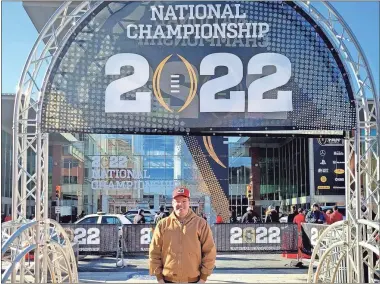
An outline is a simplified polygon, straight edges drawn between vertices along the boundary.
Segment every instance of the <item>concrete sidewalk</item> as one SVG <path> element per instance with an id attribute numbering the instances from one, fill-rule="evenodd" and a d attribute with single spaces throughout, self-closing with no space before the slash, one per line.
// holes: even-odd
<path id="1" fill-rule="evenodd" d="M 241 270 L 245 270 L 250 271 L 254 269 L 280 269 L 284 270 L 289 269 L 293 269 L 295 268 L 290 266 L 292 259 L 287 259 L 279 255 L 269 254 L 242 254 L 238 255 L 218 254 L 216 260 L 216 267 L 214 271 L 217 274 L 219 271 L 232 270 L 237 273 Z M 128 265 L 124 267 L 117 267 L 115 258 L 110 257 L 92 256 L 88 256 L 84 259 L 80 260 L 78 266 L 79 272 L 136 272 L 140 273 L 143 272 L 148 273 L 148 267 L 149 263 L 147 255 L 136 255 L 134 256 L 127 256 L 126 261 Z M 303 273 L 302 271 L 297 273 Z"/>
<path id="2" fill-rule="evenodd" d="M 207 283 L 306 283 L 308 269 L 303 269 L 295 268 L 290 266 L 291 259 L 286 259 L 278 255 L 265 254 L 259 255 L 246 254 L 232 255 L 228 255 L 218 254 L 216 261 L 216 267 L 213 274 L 208 279 Z M 124 267 L 116 267 L 115 258 L 109 257 L 89 256 L 79 262 L 79 282 L 92 283 L 156 283 L 156 278 L 148 275 L 148 267 L 149 263 L 147 255 L 127 256 L 127 265 Z"/>
<path id="3" fill-rule="evenodd" d="M 207 283 L 306 283 L 307 277 L 307 270 L 293 269 L 253 269 L 251 270 L 230 270 L 218 271 L 209 277 Z M 83 272 L 79 273 L 79 281 L 82 283 L 155 283 L 157 282 L 155 277 L 149 276 L 145 271 L 141 273 L 135 272 Z"/>

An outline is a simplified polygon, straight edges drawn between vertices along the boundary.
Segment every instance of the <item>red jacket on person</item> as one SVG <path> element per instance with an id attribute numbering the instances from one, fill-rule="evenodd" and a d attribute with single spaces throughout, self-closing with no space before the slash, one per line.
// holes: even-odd
<path id="1" fill-rule="evenodd" d="M 331 213 L 329 217 L 330 217 L 330 224 L 332 224 L 339 221 L 343 220 L 343 215 L 338 211 L 333 211 L 335 212 Z"/>
<path id="2" fill-rule="evenodd" d="M 301 223 L 304 223 L 305 221 L 305 215 L 302 213 L 297 214 L 294 218 L 293 221 L 293 223 L 294 223 L 298 225 L 298 231 L 301 231 Z"/>

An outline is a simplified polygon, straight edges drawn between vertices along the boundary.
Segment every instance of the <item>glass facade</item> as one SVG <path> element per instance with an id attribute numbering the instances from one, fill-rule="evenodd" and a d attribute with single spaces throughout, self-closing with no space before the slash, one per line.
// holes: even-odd
<path id="1" fill-rule="evenodd" d="M 188 144 L 182 136 L 91 134 L 63 135 L 69 139 L 58 139 L 51 134 L 49 149 L 49 196 L 51 197 L 50 216 L 56 220 L 55 207 L 61 206 L 60 221 L 73 223 L 82 211 L 86 214 L 102 211 L 113 213 L 118 213 L 137 208 L 157 209 L 164 204 L 169 210 L 171 206 L 171 193 L 174 187 L 181 185 L 188 187 L 191 192 L 191 207 L 198 213 L 205 213 L 210 217 L 215 216 L 208 187 L 210 183 L 199 163 L 192 155 Z M 223 137 L 222 147 L 214 145 L 218 156 L 228 166 L 224 170 L 209 151 L 202 150 L 229 203 L 229 209 L 235 211 L 237 216 L 243 216 L 249 203 L 246 194 L 247 187 L 254 172 L 259 179 L 259 192 L 255 200 L 256 206 L 261 206 L 263 210 L 270 205 L 278 207 L 284 213 L 296 202 L 301 202 L 305 208 L 311 201 L 310 193 L 309 144 L 308 138 Z M 2 181 L 3 212 L 11 214 L 12 176 L 12 139 L 9 133 L 2 131 Z M 34 154 L 28 151 L 28 167 L 31 172 L 36 163 Z M 34 213 L 33 201 L 27 205 L 28 216 Z M 61 188 L 58 205 L 56 191 L 57 185 Z M 202 147 L 202 136 L 198 141 Z M 252 171 L 253 167 L 258 167 L 258 171 Z M 29 187 L 35 186 L 30 183 Z"/>
<path id="2" fill-rule="evenodd" d="M 162 205 L 171 208 L 171 193 L 174 187 L 181 185 L 187 186 L 192 194 L 191 206 L 198 213 L 208 212 L 210 216 L 214 214 L 203 173 L 199 169 L 182 136 L 176 136 L 88 134 L 75 135 L 72 142 L 66 141 L 57 143 L 53 136 L 49 147 L 49 194 L 51 198 L 50 215 L 55 218 L 55 208 L 58 204 L 54 188 L 61 186 L 59 206 L 64 207 L 60 217 L 62 222 L 73 222 L 82 211 L 86 214 L 102 211 L 118 213 L 139 207 L 155 209 Z M 258 166 L 260 187 L 259 199 L 255 202 L 264 208 L 270 205 L 283 207 L 282 211 L 288 210 L 283 201 L 310 195 L 308 138 L 270 138 L 245 138 L 226 138 L 224 143 L 229 144 L 218 153 L 219 157 L 227 157 L 228 164 L 226 174 L 217 176 L 220 183 L 224 180 L 228 183 L 226 194 L 230 207 L 239 216 L 244 214 L 248 205 L 246 189 L 252 175 L 252 166 Z M 12 160 L 12 141 L 10 133 L 2 131 L 2 197 L 11 198 L 12 188 L 11 174 Z M 35 167 L 35 156 L 28 152 L 28 167 Z M 3 211 L 11 214 L 11 202 L 3 205 Z M 252 148 L 258 148 L 258 157 L 254 159 L 251 153 Z M 32 214 L 33 206 L 28 206 L 28 213 Z M 204 152 L 204 155 L 209 157 L 211 162 L 210 153 Z"/>
<path id="3" fill-rule="evenodd" d="M 84 147 L 84 170 L 82 191 L 83 195 L 83 203 L 78 210 L 88 212 L 100 210 L 118 213 L 137 207 L 144 207 L 155 208 L 164 204 L 170 207 L 170 196 L 174 186 L 185 185 L 192 191 L 192 197 L 199 200 L 204 195 L 197 191 L 199 179 L 199 174 L 190 154 L 181 136 L 153 136 L 131 135 L 85 135 L 83 143 Z M 75 183 L 77 179 L 71 175 L 71 181 Z M 64 182 L 69 178 L 65 175 Z"/>
<path id="4" fill-rule="evenodd" d="M 75 142 L 65 142 L 60 145 L 50 145 L 49 181 L 52 188 L 60 185 L 62 189 L 59 205 L 68 208 L 71 216 L 67 217 L 71 221 L 83 211 L 87 214 L 99 211 L 118 213 L 139 207 L 157 209 L 162 205 L 171 208 L 171 193 L 174 187 L 181 185 L 187 186 L 191 192 L 191 206 L 198 213 L 208 212 L 209 216 L 215 214 L 211 208 L 209 194 L 206 188 L 204 177 L 191 154 L 182 136 L 84 134 L 76 136 Z M 270 205 L 280 206 L 282 200 L 309 195 L 308 150 L 308 140 L 303 138 L 265 139 L 264 143 L 259 143 L 263 138 L 223 138 L 227 146 L 218 152 L 219 158 L 228 157 L 228 170 L 225 177 L 218 174 L 218 179 L 221 184 L 223 179 L 228 183 L 226 192 L 230 207 L 239 216 L 243 215 L 248 205 L 246 190 L 252 174 L 252 165 L 259 167 L 260 199 L 256 202 L 264 208 Z M 252 148 L 258 148 L 258 157 L 253 159 L 251 153 Z M 55 192 L 52 191 L 52 213 L 56 204 Z M 213 163 L 209 152 L 203 152 L 209 159 L 210 166 Z"/>
<path id="5" fill-rule="evenodd" d="M 309 177 L 308 142 L 308 138 L 295 138 L 290 141 L 278 149 L 278 161 L 279 169 L 278 184 L 280 189 L 281 199 L 287 199 L 310 195 Z"/>
<path id="6" fill-rule="evenodd" d="M 265 208 L 270 205 L 275 206 L 282 206 L 282 210 L 286 210 L 283 200 L 295 198 L 310 195 L 309 181 L 308 150 L 308 138 L 302 138 L 283 139 L 273 138 L 243 138 L 244 144 L 240 140 L 229 143 L 229 190 L 230 209 L 235 211 L 238 216 L 244 214 L 248 205 L 248 201 L 246 197 L 246 187 L 250 182 L 250 178 L 252 171 L 252 163 L 259 167 L 260 201 L 255 202 Z M 250 156 L 250 148 L 258 148 L 258 156 L 257 160 Z"/>

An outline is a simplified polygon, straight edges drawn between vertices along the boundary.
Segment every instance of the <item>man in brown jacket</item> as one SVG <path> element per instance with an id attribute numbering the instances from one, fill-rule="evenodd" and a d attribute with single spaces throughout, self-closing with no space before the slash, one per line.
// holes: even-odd
<path id="1" fill-rule="evenodd" d="M 198 283 L 204 283 L 211 274 L 215 266 L 216 250 L 211 230 L 206 220 L 198 216 L 189 208 L 190 204 L 190 193 L 188 189 L 183 187 L 178 187 L 173 192 L 173 197 L 172 204 L 174 209 L 170 216 L 160 221 L 156 226 L 150 246 L 149 253 L 150 274 L 156 276 L 159 283 L 174 283 L 179 282 Z"/>

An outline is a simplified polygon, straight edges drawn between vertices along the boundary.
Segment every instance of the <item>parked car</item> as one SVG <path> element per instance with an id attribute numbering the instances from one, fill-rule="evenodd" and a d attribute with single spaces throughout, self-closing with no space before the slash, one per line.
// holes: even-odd
<path id="1" fill-rule="evenodd" d="M 77 224 L 116 224 L 118 225 L 131 224 L 130 220 L 123 215 L 121 214 L 108 214 L 101 212 L 99 212 L 95 214 L 90 214 L 85 216 L 79 220 L 74 223 Z"/>
<path id="2" fill-rule="evenodd" d="M 99 212 L 95 214 L 91 214 L 87 215 L 76 222 L 73 224 L 112 224 L 119 225 L 119 235 L 121 238 L 122 234 L 122 225 L 131 224 L 132 224 L 132 222 L 122 214 L 108 214 L 101 212 Z"/>

